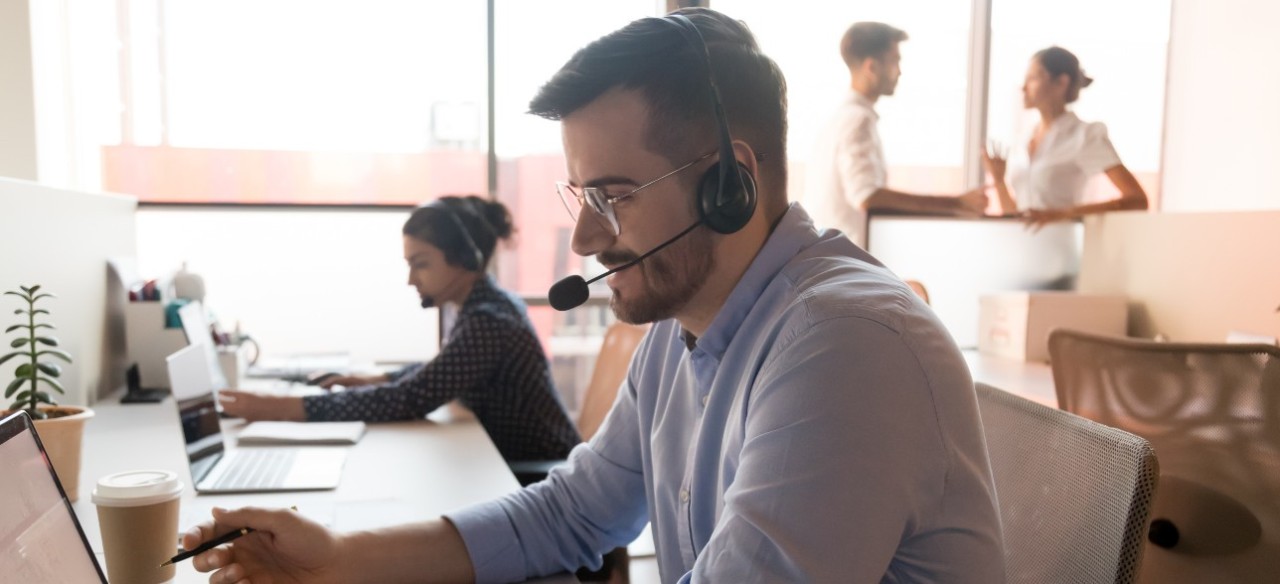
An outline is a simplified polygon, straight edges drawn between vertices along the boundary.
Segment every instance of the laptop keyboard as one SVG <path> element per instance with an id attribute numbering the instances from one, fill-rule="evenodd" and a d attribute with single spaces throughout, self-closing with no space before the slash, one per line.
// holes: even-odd
<path id="1" fill-rule="evenodd" d="M 236 451 L 235 458 L 232 464 L 213 486 L 219 490 L 258 489 L 279 487 L 283 484 L 290 471 L 298 449 L 280 448 L 244 448 Z"/>

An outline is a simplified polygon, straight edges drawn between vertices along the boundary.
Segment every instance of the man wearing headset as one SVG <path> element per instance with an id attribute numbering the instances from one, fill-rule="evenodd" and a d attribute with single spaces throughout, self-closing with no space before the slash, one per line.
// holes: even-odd
<path id="1" fill-rule="evenodd" d="M 653 524 L 662 582 L 998 582 L 1004 580 L 1000 527 L 973 387 L 964 360 L 936 318 L 899 279 L 837 231 L 818 232 L 802 207 L 786 204 L 785 82 L 743 25 L 711 10 L 685 9 L 665 18 L 638 20 L 582 49 L 543 87 L 530 106 L 533 113 L 561 121 L 570 180 L 559 188 L 577 219 L 572 248 L 614 270 L 608 281 L 615 313 L 626 322 L 654 322 L 600 431 L 545 481 L 502 499 L 429 521 L 371 532 L 334 534 L 289 511 L 215 511 L 214 520 L 185 535 L 185 548 L 246 524 L 259 531 L 196 558 L 196 569 L 216 572 L 213 583 L 299 578 L 311 581 L 512 581 L 598 564 L 600 553 L 632 540 L 648 519 Z"/>

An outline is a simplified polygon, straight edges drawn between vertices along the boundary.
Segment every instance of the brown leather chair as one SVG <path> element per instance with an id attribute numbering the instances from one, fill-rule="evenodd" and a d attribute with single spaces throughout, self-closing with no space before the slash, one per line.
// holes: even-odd
<path id="1" fill-rule="evenodd" d="M 593 437 L 614 403 L 617 391 L 625 378 L 632 357 L 638 345 L 648 330 L 648 325 L 632 325 L 616 321 L 606 330 L 601 349 L 597 357 L 590 380 L 584 394 L 583 404 L 577 422 L 579 433 L 584 441 L 589 441 Z"/>
<path id="2" fill-rule="evenodd" d="M 920 299 L 921 298 L 926 304 L 930 304 L 930 298 L 926 287 L 918 280 L 909 279 L 904 281 Z"/>
<path id="3" fill-rule="evenodd" d="M 616 321 L 607 328 L 586 389 L 577 422 L 580 435 L 584 441 L 589 441 L 599 429 L 615 401 L 619 389 L 625 378 L 634 352 L 648 330 L 649 325 L 632 325 Z M 604 563 L 599 570 L 580 569 L 576 575 L 579 580 L 585 582 L 605 582 L 624 583 L 629 581 L 629 558 L 626 547 L 619 547 L 605 554 Z M 510 467 L 522 485 L 529 485 L 544 479 L 551 469 L 565 461 L 525 461 L 512 463 Z"/>
<path id="4" fill-rule="evenodd" d="M 1160 458 L 1161 475 L 1142 571 L 1142 582 L 1276 582 L 1280 574 L 1280 347 L 1256 344 L 1177 343 L 1102 336 L 1061 329 L 1050 334 L 1049 349 L 1060 408 L 1147 438 Z"/>
<path id="5" fill-rule="evenodd" d="M 584 441 L 589 441 L 596 433 L 613 405 L 619 388 L 625 378 L 632 356 L 641 340 L 648 330 L 648 325 L 632 325 L 616 321 L 607 328 L 587 387 L 584 393 L 583 403 L 577 422 L 579 433 Z M 509 466 L 521 484 L 526 486 L 544 479 L 553 467 L 564 464 L 564 460 L 513 461 Z"/>

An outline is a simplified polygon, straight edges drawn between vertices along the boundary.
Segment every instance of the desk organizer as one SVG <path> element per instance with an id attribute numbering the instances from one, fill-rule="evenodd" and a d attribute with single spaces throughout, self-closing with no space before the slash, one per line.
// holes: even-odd
<path id="1" fill-rule="evenodd" d="M 138 367 L 140 386 L 147 389 L 170 388 L 166 364 L 166 357 L 187 345 L 187 340 L 182 328 L 165 328 L 166 314 L 165 303 L 158 301 L 125 302 L 125 327 L 128 361 Z"/>

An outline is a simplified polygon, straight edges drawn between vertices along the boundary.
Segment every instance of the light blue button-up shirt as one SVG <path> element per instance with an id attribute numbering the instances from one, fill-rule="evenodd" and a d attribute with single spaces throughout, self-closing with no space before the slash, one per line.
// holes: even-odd
<path id="1" fill-rule="evenodd" d="M 897 277 L 835 230 L 817 233 L 802 207 L 791 206 L 703 336 L 691 350 L 677 322 L 657 322 L 638 349 L 612 411 L 593 440 L 574 449 L 569 462 L 543 482 L 498 501 L 470 508 L 448 516 L 462 534 L 480 582 L 512 581 L 599 564 L 599 553 L 630 541 L 651 520 L 663 582 L 1001 582 L 1005 576 L 995 496 L 971 378 L 959 351 L 934 315 Z"/>

